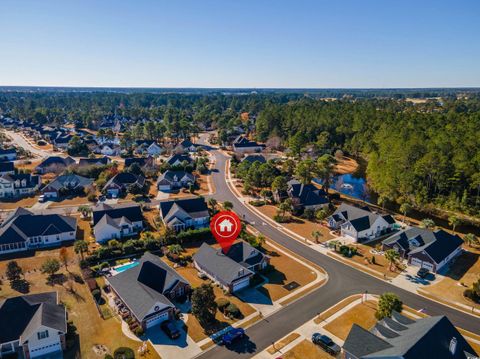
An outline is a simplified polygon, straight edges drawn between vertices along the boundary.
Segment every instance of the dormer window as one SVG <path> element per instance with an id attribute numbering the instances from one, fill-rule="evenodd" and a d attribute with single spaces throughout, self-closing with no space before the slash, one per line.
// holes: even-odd
<path id="1" fill-rule="evenodd" d="M 457 346 L 457 339 L 454 337 L 452 337 L 452 338 L 449 345 L 449 350 L 452 355 L 455 355 Z"/>

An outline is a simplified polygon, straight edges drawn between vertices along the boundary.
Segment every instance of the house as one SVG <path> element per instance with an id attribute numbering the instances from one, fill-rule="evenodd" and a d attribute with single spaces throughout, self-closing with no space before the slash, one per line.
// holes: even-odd
<path id="1" fill-rule="evenodd" d="M 147 252 L 140 259 L 137 265 L 124 271 L 105 279 L 114 294 L 123 303 L 130 313 L 142 327 L 145 330 L 161 323 L 166 320 L 174 318 L 175 305 L 171 301 L 182 300 L 190 291 L 190 286 L 188 281 L 178 274 L 178 272 L 161 260 L 159 257 Z"/>
<path id="2" fill-rule="evenodd" d="M 249 286 L 251 277 L 257 272 L 265 268 L 269 262 L 269 257 L 242 240 L 233 245 L 225 255 L 221 249 L 216 249 L 208 245 L 207 243 L 203 243 L 198 251 L 194 254 L 193 258 L 194 266 L 201 272 L 217 283 L 224 289 L 230 292 L 235 292 Z"/>
<path id="3" fill-rule="evenodd" d="M 92 226 L 94 235 L 97 242 L 104 243 L 112 239 L 120 239 L 138 234 L 143 228 L 143 215 L 140 206 L 135 204 L 127 204 L 111 206 L 105 204 L 101 204 L 93 208 L 92 213 Z"/>
<path id="4" fill-rule="evenodd" d="M 409 265 L 426 268 L 430 271 L 435 273 L 440 270 L 462 251 L 462 240 L 459 236 L 451 234 L 443 230 L 432 231 L 428 229 L 424 229 L 415 227 L 410 227 L 385 239 L 382 243 L 383 250 L 395 249 L 403 259 L 407 259 Z"/>
<path id="5" fill-rule="evenodd" d="M 103 166 L 108 165 L 111 161 L 109 157 L 105 156 L 104 157 L 96 158 L 80 158 L 78 165 L 79 167 L 96 166 Z"/>
<path id="6" fill-rule="evenodd" d="M 342 203 L 337 209 L 327 220 L 329 227 L 336 230 L 340 229 L 342 236 L 351 238 L 358 242 L 375 239 L 380 237 L 393 231 L 395 222 L 392 216 L 388 215 L 384 215 L 372 212 L 368 208 L 360 208 L 348 204 Z"/>
<path id="7" fill-rule="evenodd" d="M 0 198 L 12 198 L 24 196 L 28 196 L 33 194 L 39 189 L 41 182 L 41 177 L 29 174 L 8 174 L 0 176 Z"/>
<path id="8" fill-rule="evenodd" d="M 116 156 L 120 154 L 120 147 L 117 145 L 112 144 L 114 143 L 105 143 L 103 144 L 98 146 L 95 152 L 107 156 Z"/>
<path id="9" fill-rule="evenodd" d="M 185 139 L 178 145 L 183 151 L 187 153 L 190 152 L 196 152 L 197 150 L 197 146 L 190 141 L 189 139 Z"/>
<path id="10" fill-rule="evenodd" d="M 59 352 L 56 357 L 63 357 L 61 352 L 66 349 L 67 318 L 66 309 L 60 302 L 57 292 L 46 292 L 8 298 L 0 301 L 0 358 L 7 357 L 33 358 L 57 352 Z"/>
<path id="11" fill-rule="evenodd" d="M 35 169 L 36 172 L 41 174 L 52 173 L 60 173 L 64 171 L 67 167 L 76 163 L 74 159 L 70 157 L 63 158 L 56 156 L 52 156 L 47 158 L 38 165 Z"/>
<path id="12" fill-rule="evenodd" d="M 259 162 L 262 164 L 267 162 L 265 157 L 263 155 L 259 154 L 250 154 L 241 159 L 241 162 L 248 162 L 250 163 Z"/>
<path id="13" fill-rule="evenodd" d="M 52 143 L 55 148 L 64 149 L 64 150 L 68 148 L 68 145 L 73 136 L 69 134 L 67 135 L 63 135 L 56 138 L 52 141 Z"/>
<path id="14" fill-rule="evenodd" d="M 35 214 L 23 208 L 19 207 L 7 217 L 0 227 L 0 254 L 22 251 L 39 248 L 54 246 L 66 241 L 72 241 L 76 239 L 77 223 L 76 218 L 54 214 Z"/>
<path id="15" fill-rule="evenodd" d="M 10 174 L 14 174 L 15 172 L 14 162 L 0 162 L 0 176 L 3 175 Z"/>
<path id="16" fill-rule="evenodd" d="M 174 154 L 165 161 L 171 166 L 174 167 L 179 166 L 183 166 L 183 163 L 186 162 L 189 164 L 190 164 L 193 162 L 192 158 L 188 155 L 178 154 Z"/>
<path id="17" fill-rule="evenodd" d="M 292 179 L 287 184 L 287 190 L 284 194 L 279 191 L 274 191 L 274 199 L 279 202 L 288 197 L 292 199 L 293 207 L 297 210 L 303 210 L 308 209 L 315 210 L 328 207 L 329 205 L 329 200 L 325 191 L 316 187 L 312 184 L 301 184 L 298 180 Z"/>
<path id="18" fill-rule="evenodd" d="M 207 205 L 204 198 L 196 197 L 192 198 L 164 201 L 159 203 L 159 207 L 160 215 L 165 225 L 177 231 L 188 229 L 194 229 L 205 228 L 209 226 L 209 220 L 210 218 Z"/>
<path id="19" fill-rule="evenodd" d="M 130 186 L 136 185 L 143 188 L 145 184 L 145 178 L 141 175 L 136 175 L 131 173 L 125 172 L 121 172 L 116 175 L 107 182 L 104 187 L 102 191 L 109 195 L 113 197 L 117 197 L 121 194 L 126 192 Z"/>
<path id="20" fill-rule="evenodd" d="M 150 156 L 146 157 L 139 157 L 125 158 L 125 168 L 129 167 L 130 166 L 135 163 L 136 163 L 141 167 L 152 167 L 154 164 L 154 158 Z"/>
<path id="21" fill-rule="evenodd" d="M 157 186 L 159 191 L 168 191 L 175 190 L 181 188 L 189 188 L 190 186 L 195 184 L 195 176 L 189 172 L 183 171 L 174 171 L 168 170 L 159 176 L 157 182 Z"/>
<path id="22" fill-rule="evenodd" d="M 396 358 L 409 359 L 427 358 L 444 359 L 472 359 L 478 357 L 474 350 L 457 329 L 446 316 L 437 316 L 422 318 L 415 320 L 406 317 L 394 311 L 391 318 L 387 317 L 381 320 L 369 331 L 356 324 L 353 325 L 344 343 L 343 348 L 345 359 L 392 359 Z"/>
<path id="23" fill-rule="evenodd" d="M 149 155 L 150 156 L 159 156 L 163 151 L 163 149 L 153 140 L 139 140 L 135 142 L 137 146 L 134 152 L 141 154 L 145 153 Z"/>
<path id="24" fill-rule="evenodd" d="M 17 153 L 15 148 L 10 148 L 8 149 L 0 149 L 0 161 L 13 161 L 17 159 Z"/>
<path id="25" fill-rule="evenodd" d="M 70 194 L 81 194 L 84 190 L 84 189 L 93 185 L 93 180 L 89 178 L 84 177 L 74 174 L 68 174 L 59 176 L 45 186 L 41 191 L 45 198 L 52 199 L 57 199 L 65 195 Z"/>
<path id="26" fill-rule="evenodd" d="M 234 140 L 232 144 L 233 150 L 238 153 L 259 152 L 263 150 L 265 146 L 257 143 L 258 142 L 248 140 L 245 136 L 241 135 L 238 135 Z"/>

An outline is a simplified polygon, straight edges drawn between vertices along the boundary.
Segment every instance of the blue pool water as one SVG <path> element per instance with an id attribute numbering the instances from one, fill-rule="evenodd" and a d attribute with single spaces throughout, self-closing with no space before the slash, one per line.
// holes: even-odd
<path id="1" fill-rule="evenodd" d="M 131 262 L 120 266 L 115 268 L 115 271 L 119 272 L 119 273 L 134 267 L 140 264 L 139 263 L 138 261 L 134 261 L 136 262 Z"/>
<path id="2" fill-rule="evenodd" d="M 367 202 L 372 202 L 371 194 L 368 188 L 365 178 L 352 175 L 353 174 L 346 174 L 342 175 L 337 175 L 332 178 L 330 188 L 342 193 Z M 314 182 L 321 184 L 321 181 L 318 179 L 314 179 Z"/>

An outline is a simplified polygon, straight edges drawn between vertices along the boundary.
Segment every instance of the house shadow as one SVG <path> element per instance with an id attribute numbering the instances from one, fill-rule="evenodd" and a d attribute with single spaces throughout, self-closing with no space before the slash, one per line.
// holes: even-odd
<path id="1" fill-rule="evenodd" d="M 480 254 L 468 251 L 464 251 L 449 264 L 447 268 L 441 270 L 440 273 L 445 276 L 457 281 L 461 279 L 476 263 L 479 260 Z"/>
<path id="2" fill-rule="evenodd" d="M 236 296 L 244 302 L 249 304 L 258 305 L 274 305 L 268 290 L 263 287 L 258 288 L 248 288 L 235 293 Z"/>

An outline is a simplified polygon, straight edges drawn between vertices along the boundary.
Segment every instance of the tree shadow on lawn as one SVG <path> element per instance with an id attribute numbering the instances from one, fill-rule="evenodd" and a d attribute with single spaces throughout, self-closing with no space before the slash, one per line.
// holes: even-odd
<path id="1" fill-rule="evenodd" d="M 480 254 L 471 252 L 464 252 L 460 255 L 450 263 L 447 270 L 442 274 L 452 279 L 457 281 L 461 279 L 477 262 L 479 260 Z"/>
<path id="2" fill-rule="evenodd" d="M 47 280 L 46 284 L 50 286 L 59 285 L 63 285 L 68 279 L 68 277 L 64 274 L 62 273 L 58 274 L 59 273 L 51 275 L 47 278 Z"/>

